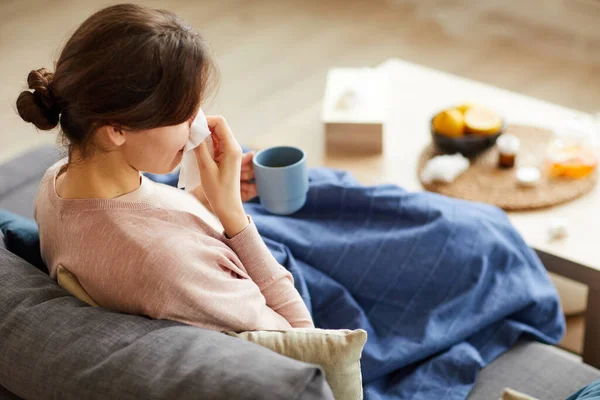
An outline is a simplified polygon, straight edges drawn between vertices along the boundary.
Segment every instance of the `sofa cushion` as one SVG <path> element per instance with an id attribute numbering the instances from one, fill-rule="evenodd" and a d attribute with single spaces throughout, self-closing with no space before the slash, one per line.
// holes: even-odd
<path id="1" fill-rule="evenodd" d="M 547 400 L 563 400 L 582 387 L 600 378 L 600 371 L 588 365 L 582 363 L 571 355 L 554 347 L 534 342 L 522 341 L 512 349 L 500 357 L 481 371 L 468 400 L 483 400 L 500 398 L 505 388 L 508 387 L 536 398 Z"/>
<path id="2" fill-rule="evenodd" d="M 287 358 L 260 346 L 219 333 L 174 322 L 116 313 L 97 307 L 91 307 L 71 296 L 46 275 L 6 250 L 0 249 L 0 370 L 0 385 L 21 398 L 102 399 L 108 398 L 131 399 L 196 399 L 200 398 L 221 399 L 333 399 L 320 367 Z"/>

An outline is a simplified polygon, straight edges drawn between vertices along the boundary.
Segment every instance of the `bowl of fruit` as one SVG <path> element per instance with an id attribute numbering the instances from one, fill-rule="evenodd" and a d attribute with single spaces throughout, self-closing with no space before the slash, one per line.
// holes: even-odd
<path id="1" fill-rule="evenodd" d="M 459 153 L 467 157 L 474 157 L 494 145 L 504 128 L 504 120 L 495 112 L 487 108 L 469 103 L 445 109 L 437 113 L 431 120 L 431 133 L 433 142 L 442 152 L 451 154 Z"/>

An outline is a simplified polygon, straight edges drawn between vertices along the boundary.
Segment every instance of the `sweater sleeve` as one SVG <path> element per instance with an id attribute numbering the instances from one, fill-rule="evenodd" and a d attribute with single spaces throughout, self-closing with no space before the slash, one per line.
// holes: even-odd
<path id="1" fill-rule="evenodd" d="M 112 251 L 103 254 L 104 263 L 89 263 L 99 266 L 98 271 L 91 269 L 76 272 L 83 287 L 97 303 L 106 308 L 129 313 L 146 315 L 152 318 L 179 321 L 184 323 L 218 331 L 231 330 L 240 331 L 264 329 L 288 329 L 292 327 L 285 318 L 267 306 L 264 296 L 245 271 L 232 261 L 226 252 L 208 242 L 199 242 L 200 235 L 196 237 L 171 231 L 152 240 L 138 228 L 138 235 L 125 240 L 117 236 L 109 242 L 103 244 Z"/>
<path id="2" fill-rule="evenodd" d="M 306 306 L 295 287 L 291 273 L 278 263 L 267 248 L 251 218 L 248 216 L 250 223 L 246 228 L 231 239 L 227 239 L 227 244 L 236 253 L 246 270 L 248 274 L 257 285 L 265 298 L 268 306 L 283 317 L 295 328 L 313 328 L 314 324 Z"/>

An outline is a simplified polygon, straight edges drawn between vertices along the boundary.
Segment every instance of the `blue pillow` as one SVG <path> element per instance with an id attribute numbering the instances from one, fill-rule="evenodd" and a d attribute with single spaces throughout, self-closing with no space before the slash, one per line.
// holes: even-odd
<path id="1" fill-rule="evenodd" d="M 0 230 L 3 234 L 6 248 L 14 254 L 20 257 L 47 274 L 48 270 L 41 256 L 39 233 L 36 222 L 30 219 L 10 212 L 5 210 L 0 210 Z"/>
<path id="2" fill-rule="evenodd" d="M 570 396 L 567 400 L 600 400 L 600 379 L 586 386 Z"/>

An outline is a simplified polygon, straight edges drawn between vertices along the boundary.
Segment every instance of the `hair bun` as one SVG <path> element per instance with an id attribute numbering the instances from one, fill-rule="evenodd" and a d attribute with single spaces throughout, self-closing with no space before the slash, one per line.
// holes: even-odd
<path id="1" fill-rule="evenodd" d="M 59 121 L 60 109 L 54 100 L 50 88 L 54 74 L 43 68 L 29 72 L 27 79 L 29 89 L 33 89 L 33 92 L 27 91 L 22 91 L 17 100 L 17 109 L 22 119 L 27 122 L 33 123 L 38 129 L 45 130 L 50 130 L 57 126 Z"/>

